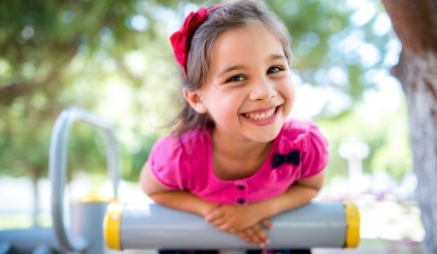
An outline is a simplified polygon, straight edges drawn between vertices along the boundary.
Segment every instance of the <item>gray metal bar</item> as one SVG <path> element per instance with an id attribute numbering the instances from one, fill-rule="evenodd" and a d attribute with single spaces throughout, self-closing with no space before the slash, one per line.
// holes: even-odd
<path id="1" fill-rule="evenodd" d="M 42 244 L 45 244 L 52 247 L 52 248 L 57 249 L 57 245 L 56 238 L 52 229 L 50 228 L 29 228 L 27 229 L 18 229 L 4 230 L 0 231 L 0 243 L 9 244 L 10 248 L 13 253 L 32 253 L 36 248 Z M 9 253 L 8 251 L 2 252 L 0 247 L 0 253 Z"/>
<path id="2" fill-rule="evenodd" d="M 119 234 L 111 239 L 105 239 L 115 243 L 120 242 L 120 249 L 210 249 L 231 250 L 258 249 L 256 245 L 246 243 L 233 234 L 228 234 L 216 229 L 199 216 L 171 209 L 155 204 L 148 205 L 124 205 L 122 209 L 117 208 L 121 213 L 118 225 L 107 225 L 114 222 L 108 221 L 117 214 L 110 211 L 112 205 L 108 206 L 106 225 L 107 229 L 119 228 Z M 340 202 L 313 202 L 303 207 L 277 215 L 272 218 L 273 228 L 267 232 L 271 240 L 266 249 L 278 249 L 328 247 L 341 248 L 345 245 L 347 230 L 347 225 L 344 205 Z"/>
<path id="3" fill-rule="evenodd" d="M 65 251 L 83 251 L 89 246 L 89 242 L 85 238 L 81 237 L 73 238 L 69 232 L 67 232 L 64 222 L 64 194 L 66 170 L 67 158 L 67 148 L 69 132 L 73 123 L 77 121 L 81 121 L 103 130 L 105 135 L 108 170 L 109 176 L 113 184 L 114 198 L 118 196 L 117 190 L 120 177 L 119 172 L 118 152 L 116 139 L 111 126 L 107 122 L 85 110 L 77 107 L 70 107 L 62 112 L 56 121 L 52 132 L 49 157 L 49 173 L 52 189 L 51 207 L 53 219 L 53 228 L 58 241 L 61 247 Z"/>

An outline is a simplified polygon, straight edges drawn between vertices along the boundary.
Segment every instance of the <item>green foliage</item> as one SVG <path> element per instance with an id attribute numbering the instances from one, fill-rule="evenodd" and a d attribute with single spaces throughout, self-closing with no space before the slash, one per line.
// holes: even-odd
<path id="1" fill-rule="evenodd" d="M 149 136 L 144 139 L 141 147 L 138 151 L 134 153 L 129 155 L 130 160 L 129 160 L 131 164 L 130 165 L 125 167 L 127 169 L 124 173 L 124 178 L 128 180 L 135 181 L 133 182 L 138 181 L 139 174 L 138 173 L 138 169 L 142 168 L 157 138 L 152 136 Z"/>
<path id="2" fill-rule="evenodd" d="M 164 8 L 156 2 L 122 1 L 88 1 L 84 1 L 4 2 L 0 2 L 0 136 L 5 137 L 0 143 L 0 160 L 3 166 L 0 170 L 0 174 L 17 175 L 29 175 L 36 179 L 47 172 L 48 154 L 51 130 L 57 116 L 66 107 L 72 105 L 82 106 L 92 111 L 103 111 L 110 116 L 113 109 L 126 108 L 134 112 L 129 121 L 134 122 L 133 117 L 138 117 L 138 123 L 145 123 L 144 119 L 154 118 L 154 125 L 162 125 L 166 118 L 161 116 L 161 112 L 151 113 L 153 107 L 164 108 L 163 104 L 171 101 L 168 89 L 156 94 L 162 98 L 151 96 L 149 91 L 171 80 L 168 75 L 172 67 L 169 60 L 170 53 L 163 54 L 158 52 L 169 52 L 168 45 L 162 42 L 166 36 L 160 28 L 165 21 L 153 12 L 158 8 Z M 100 173 L 105 165 L 104 160 L 92 156 L 85 160 L 81 160 L 85 154 L 100 154 L 92 151 L 96 141 L 87 130 L 76 131 L 73 127 L 70 149 L 74 151 L 70 156 L 69 167 L 75 169 L 97 168 Z M 136 72 L 126 57 L 133 52 L 142 56 L 144 66 L 141 73 Z M 126 102 L 118 95 L 108 96 L 106 91 L 114 87 L 123 87 L 131 96 L 130 101 Z M 136 124 L 138 143 L 152 132 L 150 126 Z M 139 144 L 121 144 L 129 151 L 124 155 L 129 158 Z M 114 96 L 119 105 L 114 105 Z M 120 119 L 109 119 L 115 122 Z"/>
<path id="3" fill-rule="evenodd" d="M 103 174 L 107 173 L 106 164 L 107 166 L 105 145 L 104 141 L 106 137 L 104 137 L 102 132 L 88 125 L 79 122 L 71 127 L 67 149 L 67 172 L 71 179 L 72 172 L 86 172 L 92 174 Z"/>

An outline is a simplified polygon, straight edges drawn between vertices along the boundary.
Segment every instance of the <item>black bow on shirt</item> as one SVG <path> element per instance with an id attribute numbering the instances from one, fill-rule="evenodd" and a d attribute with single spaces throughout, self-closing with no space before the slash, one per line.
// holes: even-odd
<path id="1" fill-rule="evenodd" d="M 284 163 L 290 163 L 296 166 L 300 164 L 301 157 L 300 155 L 300 151 L 298 150 L 294 150 L 287 154 L 277 154 L 279 153 L 274 154 L 272 166 L 273 168 L 277 168 L 278 167 Z"/>

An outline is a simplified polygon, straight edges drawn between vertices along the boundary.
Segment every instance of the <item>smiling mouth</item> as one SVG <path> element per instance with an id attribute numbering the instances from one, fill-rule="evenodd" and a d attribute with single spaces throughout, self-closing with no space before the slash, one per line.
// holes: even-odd
<path id="1" fill-rule="evenodd" d="M 261 112 L 257 112 L 243 113 L 242 115 L 247 118 L 253 120 L 265 120 L 272 117 L 275 113 L 277 109 L 277 107 L 275 107 Z"/>

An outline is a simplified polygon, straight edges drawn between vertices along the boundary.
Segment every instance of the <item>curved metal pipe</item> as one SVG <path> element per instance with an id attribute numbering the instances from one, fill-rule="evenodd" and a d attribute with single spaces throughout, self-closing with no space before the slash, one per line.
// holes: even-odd
<path id="1" fill-rule="evenodd" d="M 108 172 L 110 178 L 113 184 L 114 197 L 117 198 L 118 194 L 119 172 L 119 160 L 118 155 L 117 142 L 111 126 L 109 123 L 85 110 L 77 107 L 70 107 L 63 111 L 57 119 L 52 132 L 49 155 L 49 174 L 52 190 L 51 209 L 53 220 L 53 227 L 57 239 L 62 249 L 66 251 L 82 251 L 86 249 L 89 244 L 85 238 L 73 238 L 67 231 L 64 222 L 64 195 L 66 171 L 67 159 L 67 147 L 70 128 L 74 122 L 81 121 L 103 130 L 105 135 Z"/>

